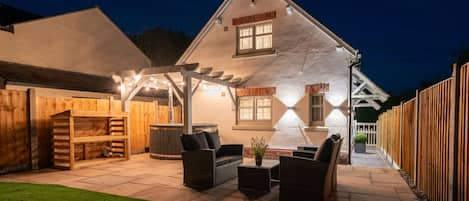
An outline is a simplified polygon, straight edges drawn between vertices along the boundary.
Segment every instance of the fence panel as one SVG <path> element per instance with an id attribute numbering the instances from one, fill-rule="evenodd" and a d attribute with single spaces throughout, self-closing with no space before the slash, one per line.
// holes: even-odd
<path id="1" fill-rule="evenodd" d="M 458 125 L 459 125 L 457 133 L 458 137 L 458 147 L 457 170 L 455 173 L 457 176 L 457 194 L 455 197 L 460 201 L 464 201 L 469 200 L 469 135 L 468 137 L 469 129 L 469 65 L 467 64 L 462 67 L 460 72 L 459 87 L 459 121 Z"/>
<path id="2" fill-rule="evenodd" d="M 449 181 L 449 156 L 452 146 L 450 146 L 450 129 L 451 123 L 450 119 L 451 101 L 451 91 L 452 79 L 449 79 L 421 92 L 419 96 L 419 112 L 418 153 L 419 167 L 417 183 L 417 187 L 428 195 L 431 200 L 446 200 L 448 197 Z"/>
<path id="3" fill-rule="evenodd" d="M 415 141 L 416 117 L 415 119 L 416 111 L 416 100 L 415 98 L 403 104 L 402 125 L 402 161 L 401 168 L 407 172 L 408 172 L 411 178 L 415 178 L 415 161 L 414 157 L 415 153 Z"/>
<path id="4" fill-rule="evenodd" d="M 12 171 L 24 170 L 29 167 L 30 163 L 29 129 L 28 111 L 27 104 L 27 93 L 23 92 L 7 90 L 0 90 L 0 174 Z"/>

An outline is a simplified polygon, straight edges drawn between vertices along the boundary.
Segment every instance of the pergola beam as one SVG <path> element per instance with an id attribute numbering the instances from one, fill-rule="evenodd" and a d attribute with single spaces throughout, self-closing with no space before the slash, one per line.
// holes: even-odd
<path id="1" fill-rule="evenodd" d="M 183 79 L 185 84 L 183 88 L 184 94 L 184 103 L 183 107 L 184 109 L 184 113 L 183 117 L 184 119 L 183 134 L 192 134 L 192 77 L 184 74 Z"/>
<path id="2" fill-rule="evenodd" d="M 215 78 L 205 75 L 190 71 L 182 70 L 181 73 L 184 76 L 186 76 L 205 81 L 214 83 L 225 86 L 232 87 L 236 88 L 237 86 L 238 85 L 228 82 L 230 81 L 225 81 Z"/>

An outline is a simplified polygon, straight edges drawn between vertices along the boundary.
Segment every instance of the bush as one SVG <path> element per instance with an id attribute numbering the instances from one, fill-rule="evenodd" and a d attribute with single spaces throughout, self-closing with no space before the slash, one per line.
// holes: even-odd
<path id="1" fill-rule="evenodd" d="M 368 139 L 367 136 L 367 135 L 359 133 L 360 134 L 355 135 L 353 140 L 355 140 L 353 141 L 358 144 L 362 143 L 360 144 L 366 143 Z"/>

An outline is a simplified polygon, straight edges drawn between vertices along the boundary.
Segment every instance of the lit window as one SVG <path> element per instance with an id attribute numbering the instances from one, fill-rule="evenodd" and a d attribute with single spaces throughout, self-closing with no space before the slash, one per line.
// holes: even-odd
<path id="1" fill-rule="evenodd" d="M 239 120 L 242 121 L 267 121 L 271 120 L 271 115 L 272 101 L 270 97 L 254 97 L 248 96 L 250 97 L 241 97 L 238 102 L 239 106 Z"/>
<path id="2" fill-rule="evenodd" d="M 324 106 L 323 108 L 324 96 L 321 94 L 316 94 L 311 96 L 311 119 L 312 125 L 314 125 L 318 126 L 323 124 L 324 120 Z"/>
<path id="3" fill-rule="evenodd" d="M 244 27 L 238 28 L 239 31 L 238 36 L 238 53 L 240 54 L 253 52 L 258 51 L 271 49 L 273 47 L 272 36 L 272 23 L 265 24 L 261 24 Z"/>

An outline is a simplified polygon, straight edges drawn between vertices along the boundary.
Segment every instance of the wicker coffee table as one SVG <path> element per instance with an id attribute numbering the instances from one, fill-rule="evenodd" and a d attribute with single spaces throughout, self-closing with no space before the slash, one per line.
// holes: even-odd
<path id="1" fill-rule="evenodd" d="M 255 161 L 251 159 L 246 159 L 244 163 L 238 166 L 238 188 L 240 191 L 263 192 L 271 192 L 272 182 L 278 182 L 279 174 L 279 160 L 263 160 L 262 166 L 256 166 Z"/>

